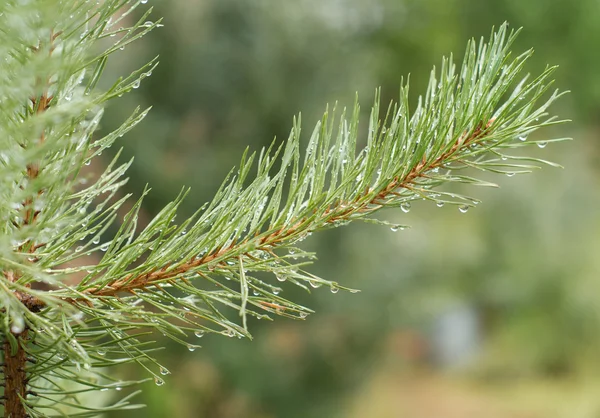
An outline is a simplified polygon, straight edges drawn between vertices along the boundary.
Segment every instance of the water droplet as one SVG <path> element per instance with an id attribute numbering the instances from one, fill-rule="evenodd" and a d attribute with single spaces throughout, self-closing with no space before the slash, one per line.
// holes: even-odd
<path id="1" fill-rule="evenodd" d="M 299 314 L 299 318 L 304 319 L 309 315 L 305 312 L 300 312 Z"/>
<path id="2" fill-rule="evenodd" d="M 161 386 L 165 384 L 164 380 L 158 377 L 154 377 L 154 381 L 157 386 Z"/>
<path id="3" fill-rule="evenodd" d="M 393 232 L 397 232 L 400 228 L 400 226 L 398 225 L 394 225 L 390 227 L 390 230 Z"/>
<path id="4" fill-rule="evenodd" d="M 286 280 L 287 278 L 288 277 L 282 274 L 276 274 L 276 279 L 281 282 L 287 281 Z"/>
<path id="5" fill-rule="evenodd" d="M 123 46 L 119 47 L 119 51 L 120 49 L 121 51 L 125 49 L 125 48 L 124 44 Z"/>
<path id="6" fill-rule="evenodd" d="M 146 27 L 152 27 L 153 23 L 154 22 L 148 21 L 146 21 L 143 26 Z"/>
<path id="7" fill-rule="evenodd" d="M 142 4 L 145 4 L 149 1 L 147 0 L 140 0 L 141 5 Z"/>
<path id="8" fill-rule="evenodd" d="M 106 351 L 103 349 L 98 349 L 97 352 L 97 354 L 101 356 L 105 356 L 106 355 Z"/>
<path id="9" fill-rule="evenodd" d="M 120 391 L 122 390 L 122 387 L 118 386 L 117 387 L 116 385 L 115 390 Z"/>
<path id="10" fill-rule="evenodd" d="M 87 160 L 84 164 L 87 166 L 89 166 L 91 164 L 91 160 Z"/>
<path id="11" fill-rule="evenodd" d="M 322 283 L 321 283 L 317 281 L 310 281 L 309 283 L 311 287 L 316 288 L 318 288 L 322 286 Z"/>
<path id="12" fill-rule="evenodd" d="M 83 246 L 79 246 L 75 248 L 75 252 L 79 252 L 83 250 Z"/>
<path id="13" fill-rule="evenodd" d="M 101 251 L 106 252 L 109 246 L 108 242 L 107 244 L 103 244 L 100 248 Z"/>
<path id="14" fill-rule="evenodd" d="M 527 135 L 521 135 L 523 136 L 519 136 L 518 139 L 521 141 L 526 141 L 527 137 Z"/>
<path id="15" fill-rule="evenodd" d="M 408 213 L 410 211 L 411 207 L 411 206 L 410 202 L 405 202 L 400 205 L 401 210 L 405 213 Z"/>
<path id="16" fill-rule="evenodd" d="M 199 331 L 195 331 L 195 333 L 194 333 L 197 338 L 201 338 L 205 335 L 205 331 L 201 330 L 197 330 Z"/>
<path id="17" fill-rule="evenodd" d="M 436 203 L 436 206 L 439 207 L 443 207 L 445 203 L 446 202 L 440 201 Z"/>
<path id="18" fill-rule="evenodd" d="M 281 288 L 274 288 L 273 287 L 272 292 L 274 295 L 278 295 L 282 290 Z"/>
<path id="19" fill-rule="evenodd" d="M 133 88 L 135 89 L 139 88 L 140 84 L 140 80 L 136 80 L 132 85 Z"/>
<path id="20" fill-rule="evenodd" d="M 188 349 L 191 353 L 192 352 L 196 350 L 196 347 L 192 345 L 188 345 Z"/>
<path id="21" fill-rule="evenodd" d="M 469 210 L 469 206 L 467 205 L 461 205 L 460 207 L 459 205 L 459 210 L 461 213 L 465 213 Z"/>
<path id="22" fill-rule="evenodd" d="M 511 177 L 512 177 L 516 174 L 513 172 L 508 172 L 507 171 L 506 176 Z"/>
<path id="23" fill-rule="evenodd" d="M 232 329 L 227 329 L 221 332 L 221 334 L 225 336 L 232 337 L 236 334 L 235 333 Z"/>
<path id="24" fill-rule="evenodd" d="M 100 241 L 100 237 L 98 236 L 99 237 L 95 237 L 92 241 L 93 244 L 98 244 Z"/>
<path id="25" fill-rule="evenodd" d="M 537 145 L 539 148 L 545 148 L 547 146 L 548 142 L 544 141 L 540 142 L 538 142 Z"/>
<path id="26" fill-rule="evenodd" d="M 23 317 L 19 316 L 15 317 L 14 316 L 11 326 L 11 332 L 14 334 L 19 334 L 23 332 L 25 328 L 25 322 Z"/>
<path id="27" fill-rule="evenodd" d="M 333 292 L 334 294 L 338 292 L 339 290 L 340 289 L 336 286 L 332 284 L 330 288 L 332 294 Z"/>
<path id="28" fill-rule="evenodd" d="M 160 374 L 162 375 L 166 375 L 170 374 L 170 371 L 167 369 L 163 367 L 160 367 Z"/>

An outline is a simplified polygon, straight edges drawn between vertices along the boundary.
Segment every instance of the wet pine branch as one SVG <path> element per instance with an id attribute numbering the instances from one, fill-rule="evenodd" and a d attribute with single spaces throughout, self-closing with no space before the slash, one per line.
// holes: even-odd
<path id="1" fill-rule="evenodd" d="M 306 270 L 316 256 L 297 247 L 313 233 L 359 220 L 387 225 L 394 231 L 404 227 L 372 218 L 383 207 L 408 211 L 412 201 L 425 199 L 439 206 L 454 204 L 464 213 L 479 200 L 444 189 L 450 183 L 495 186 L 472 175 L 478 171 L 509 175 L 531 171 L 547 161 L 524 155 L 519 149 L 563 139 L 528 139 L 534 131 L 560 122 L 547 113 L 549 105 L 562 94 L 550 91 L 553 67 L 532 78 L 521 73 L 531 51 L 513 57 L 509 51 L 517 33 L 502 25 L 487 41 L 469 42 L 462 66 L 457 68 L 452 57 L 443 60 L 439 71 L 433 70 L 426 93 L 419 97 L 414 110 L 409 108 L 408 83 L 402 83 L 399 100 L 382 111 L 378 91 L 366 127 L 361 127 L 358 99 L 350 112 L 327 111 L 305 142 L 301 137 L 300 119 L 295 120 L 289 138 L 251 155 L 246 149 L 238 168 L 232 171 L 213 198 L 190 217 L 176 224 L 177 209 L 190 190 L 184 190 L 144 227 L 137 223 L 147 189 L 127 213 L 114 236 L 108 237 L 107 230 L 117 222 L 117 213 L 131 196 L 119 194 L 131 161 L 119 164 L 120 151 L 96 180 L 82 174 L 86 166 L 142 120 L 149 110 L 136 109 L 116 130 L 100 137 L 96 134 L 106 102 L 138 87 L 157 65 L 156 59 L 126 77 L 118 78 L 106 92 L 96 88 L 109 56 L 160 25 L 147 19 L 151 10 L 134 13 L 143 0 L 106 0 L 102 3 L 45 0 L 33 7 L 12 1 L 0 6 L 0 50 L 7 59 L 0 63 L 0 198 L 0 227 L 7 240 L 0 240 L 0 319 L 5 351 L 4 381 L 19 382 L 18 394 L 4 414 L 39 416 L 60 415 L 68 407 L 69 416 L 89 416 L 105 410 L 133 408 L 129 395 L 109 406 L 89 409 L 74 394 L 120 388 L 141 382 L 119 380 L 104 370 L 132 361 L 142 365 L 160 386 L 168 370 L 156 362 L 148 333 L 159 332 L 194 351 L 197 339 L 209 332 L 250 338 L 247 317 L 270 320 L 276 315 L 302 319 L 313 311 L 282 296 L 284 281 L 310 290 L 324 286 L 336 293 L 344 285 L 318 277 Z M 102 255 L 98 262 L 89 263 L 89 255 Z M 22 75 L 23 83 L 15 83 L 14 74 Z"/>

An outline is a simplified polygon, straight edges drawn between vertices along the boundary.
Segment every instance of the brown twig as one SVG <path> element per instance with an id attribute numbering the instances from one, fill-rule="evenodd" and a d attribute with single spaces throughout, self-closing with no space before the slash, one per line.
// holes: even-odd
<path id="1" fill-rule="evenodd" d="M 27 396 L 27 386 L 28 380 L 25 366 L 27 360 L 25 351 L 22 345 L 27 338 L 28 330 L 24 330 L 17 338 L 17 342 L 18 346 L 15 355 L 11 353 L 12 347 L 8 341 L 3 342 L 4 358 L 3 372 L 5 385 L 4 392 L 4 409 L 6 418 L 25 418 L 27 414 L 22 401 Z"/>

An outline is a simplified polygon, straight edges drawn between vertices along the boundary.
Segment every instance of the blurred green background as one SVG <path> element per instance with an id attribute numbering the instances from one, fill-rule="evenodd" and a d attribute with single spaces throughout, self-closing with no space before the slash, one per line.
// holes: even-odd
<path id="1" fill-rule="evenodd" d="M 149 383 L 138 400 L 149 405 L 145 410 L 109 415 L 113 417 L 287 418 L 586 417 L 600 417 L 600 306 L 600 255 L 597 122 L 600 109 L 600 3 L 596 0 L 245 0 L 149 0 L 156 18 L 164 16 L 164 26 L 119 54 L 109 64 L 107 80 L 130 71 L 158 54 L 162 63 L 138 90 L 115 101 L 107 111 L 103 129 L 115 128 L 137 104 L 154 106 L 150 116 L 122 141 L 126 156 L 136 155 L 127 189 L 139 194 L 147 182 L 153 188 L 145 207 L 148 218 L 176 196 L 182 185 L 193 187 L 179 217 L 189 215 L 212 195 L 247 145 L 254 150 L 288 135 L 294 115 L 302 112 L 304 130 L 309 132 L 329 102 L 350 105 L 357 90 L 366 115 L 376 87 L 381 86 L 385 103 L 396 97 L 401 77 L 410 73 L 413 100 L 424 91 L 431 67 L 451 52 L 461 59 L 468 38 L 488 36 L 493 26 L 509 21 L 512 27 L 524 27 L 514 48 L 517 53 L 534 46 L 536 52 L 527 69 L 536 75 L 548 64 L 558 64 L 557 87 L 573 91 L 553 107 L 553 111 L 574 122 L 538 134 L 538 138 L 571 136 L 577 140 L 530 151 L 566 166 L 565 171 L 548 167 L 531 175 L 495 179 L 501 186 L 500 190 L 468 189 L 468 193 L 484 202 L 464 215 L 454 207 L 438 208 L 431 204 L 414 205 L 410 213 L 388 212 L 382 216 L 413 228 L 396 234 L 383 227 L 358 224 L 312 236 L 303 245 L 318 252 L 319 260 L 310 271 L 363 291 L 357 295 L 320 289 L 309 295 L 291 285 L 283 290 L 290 297 L 318 311 L 304 321 L 278 320 L 273 323 L 250 323 L 255 341 L 235 340 L 215 335 L 204 336 L 202 349 L 192 353 L 166 340 L 159 359 L 173 372 L 161 388 Z M 142 375 L 139 368 L 121 371 L 129 377 Z"/>

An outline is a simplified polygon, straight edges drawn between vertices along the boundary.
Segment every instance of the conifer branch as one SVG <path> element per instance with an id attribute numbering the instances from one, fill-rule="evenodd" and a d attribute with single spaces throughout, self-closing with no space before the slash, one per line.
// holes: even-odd
<path id="1" fill-rule="evenodd" d="M 156 361 L 146 334 L 157 331 L 192 350 L 198 346 L 189 340 L 210 332 L 250 338 L 247 317 L 271 320 L 273 315 L 302 319 L 313 311 L 282 296 L 282 283 L 289 282 L 308 290 L 325 285 L 335 292 L 346 287 L 305 271 L 316 256 L 295 246 L 312 233 L 359 220 L 387 225 L 394 231 L 404 227 L 371 218 L 384 207 L 408 211 L 412 201 L 424 199 L 437 205 L 454 204 L 464 213 L 479 200 L 443 189 L 449 183 L 495 186 L 470 174 L 476 170 L 509 175 L 530 171 L 547 161 L 510 152 L 562 139 L 530 141 L 528 134 L 560 122 L 547 113 L 548 106 L 563 93 L 549 91 L 553 67 L 531 80 L 520 75 L 531 50 L 513 58 L 509 49 L 517 33 L 502 25 L 487 42 L 469 42 L 462 67 L 457 69 L 451 57 L 442 61 L 440 71 L 432 71 L 428 88 L 412 112 L 409 108 L 408 83 L 402 83 L 399 100 L 382 113 L 378 91 L 365 132 L 359 128 L 360 110 L 357 100 L 350 114 L 327 111 L 312 133 L 303 151 L 298 118 L 287 141 L 252 154 L 245 151 L 238 169 L 231 172 L 213 199 L 180 224 L 174 223 L 179 205 L 190 191 L 184 190 L 142 229 L 137 222 L 146 189 L 110 239 L 105 236 L 129 196 L 117 196 L 131 161 L 118 165 L 120 151 L 94 182 L 81 173 L 86 165 L 146 117 L 148 110 L 136 109 L 117 130 L 99 138 L 95 135 L 106 102 L 135 88 L 153 72 L 156 58 L 103 92 L 96 89 L 109 57 L 161 24 L 148 20 L 150 9 L 131 19 L 141 0 L 105 0 L 101 3 L 43 0 L 33 6 L 10 1 L 0 6 L 0 52 L 7 57 L 0 65 L 0 230 L 11 242 L 0 241 L 0 329 L 4 338 L 3 379 L 14 394 L 4 397 L 5 413 L 14 417 L 70 416 L 89 416 L 105 410 L 134 408 L 128 396 L 105 408 L 84 406 L 73 394 L 136 385 L 140 381 L 122 381 L 104 372 L 109 367 L 135 361 L 161 386 L 168 371 Z M 83 261 L 91 254 L 104 254 L 97 264 Z M 100 53 L 93 52 L 100 41 L 105 47 Z M 21 83 L 15 83 L 14 74 L 22 75 Z M 25 24 L 30 30 L 18 31 Z"/>
<path id="2" fill-rule="evenodd" d="M 487 135 L 491 135 L 492 119 L 483 125 L 481 121 L 472 134 L 463 133 L 450 149 L 435 159 L 428 159 L 426 155 L 402 178 L 395 177 L 376 195 L 370 186 L 353 201 L 339 202 L 328 208 L 316 219 L 301 218 L 289 220 L 286 226 L 268 234 L 260 234 L 245 239 L 239 243 L 232 241 L 227 248 L 217 248 L 215 252 L 192 259 L 171 270 L 170 263 L 158 269 L 139 275 L 130 274 L 121 279 L 112 281 L 101 288 L 89 287 L 81 291 L 87 296 L 115 296 L 121 293 L 134 293 L 138 290 L 143 290 L 163 282 L 184 278 L 187 273 L 210 265 L 216 260 L 227 260 L 235 257 L 239 258 L 239 263 L 243 266 L 243 257 L 251 258 L 251 252 L 246 249 L 251 248 L 269 252 L 274 248 L 288 243 L 288 237 L 300 234 L 306 235 L 329 225 L 357 220 L 387 206 L 394 197 L 402 196 L 402 191 L 412 191 L 419 188 L 418 180 L 426 178 L 428 172 L 441 168 L 470 147 L 482 145 Z"/>
<path id="3" fill-rule="evenodd" d="M 120 275 L 108 272 L 105 277 L 82 281 L 77 290 L 84 296 L 70 298 L 74 302 L 86 300 L 89 305 L 96 298 L 132 294 L 137 297 L 152 287 L 157 294 L 166 294 L 165 284 L 205 298 L 191 281 L 198 276 L 214 283 L 241 304 L 238 308 L 245 312 L 247 303 L 264 310 L 266 303 L 277 303 L 280 308 L 270 312 L 289 314 L 288 308 L 297 316 L 306 315 L 308 311 L 284 299 L 270 300 L 269 285 L 251 277 L 257 295 L 249 298 L 211 278 L 216 275 L 241 281 L 246 279 L 237 271 L 242 262 L 249 270 L 272 272 L 280 278 L 288 276 L 297 284 L 305 282 L 316 287 L 324 283 L 337 291 L 339 284 L 321 279 L 299 269 L 299 265 L 289 261 L 307 255 L 299 253 L 292 257 L 281 256 L 277 251 L 291 246 L 315 231 L 366 218 L 381 208 L 399 206 L 407 212 L 412 200 L 424 198 L 439 204 L 457 203 L 463 213 L 478 200 L 448 192 L 431 192 L 434 187 L 454 181 L 490 186 L 494 184 L 453 172 L 470 167 L 512 175 L 512 170 L 524 172 L 536 166 L 510 163 L 501 151 L 527 145 L 519 137 L 556 122 L 551 118 L 539 123 L 550 103 L 560 95 L 556 92 L 537 109 L 532 106 L 549 87 L 552 68 L 530 83 L 524 80 L 516 86 L 506 101 L 502 101 L 530 52 L 508 61 L 508 48 L 516 34 L 507 35 L 504 25 L 493 36 L 489 46 L 482 41 L 477 52 L 474 43 L 470 44 L 460 77 L 456 74 L 452 60 L 444 60 L 439 82 L 433 71 L 428 92 L 412 115 L 408 113 L 408 86 L 404 86 L 400 103 L 389 108 L 385 121 L 379 121 L 379 98 L 374 104 L 366 147 L 357 156 L 353 150 L 357 142 L 359 109 L 357 104 L 349 121 L 342 116 L 335 143 L 331 148 L 334 130 L 327 113 L 315 129 L 309 143 L 303 167 L 299 162 L 300 129 L 297 123 L 284 148 L 263 150 L 259 157 L 257 178 L 245 187 L 244 182 L 256 156 L 244 157 L 236 177 L 222 187 L 214 201 L 179 228 L 167 228 L 158 236 L 150 238 L 159 224 L 167 225 L 166 218 L 174 216 L 178 201 L 156 217 L 137 239 L 130 233 L 121 253 L 113 243 L 107 257 L 119 260 Z M 268 175 L 281 155 L 281 167 L 273 178 Z M 141 265 L 127 271 L 132 262 L 142 256 L 147 257 Z M 287 202 L 282 199 L 283 189 L 288 189 Z M 183 235 L 189 226 L 190 234 Z M 518 105 L 526 97 L 526 104 Z"/>

